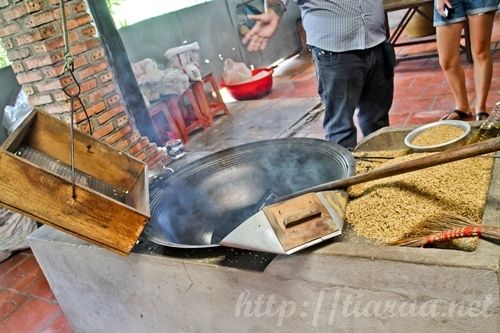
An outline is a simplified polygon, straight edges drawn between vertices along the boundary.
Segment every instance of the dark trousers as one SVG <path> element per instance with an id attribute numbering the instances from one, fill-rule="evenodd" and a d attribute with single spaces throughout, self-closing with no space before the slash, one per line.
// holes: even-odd
<path id="1" fill-rule="evenodd" d="M 358 107 L 358 121 L 362 132 L 365 136 L 381 128 L 389 125 L 388 113 L 392 103 L 393 93 L 394 64 L 395 60 L 394 49 L 387 41 L 370 49 L 342 52 L 330 52 L 311 46 L 318 82 L 318 92 L 325 108 L 325 112 L 323 126 L 326 140 L 332 141 L 348 148 L 353 148 L 357 145 L 356 132 L 353 117 L 355 111 Z"/>

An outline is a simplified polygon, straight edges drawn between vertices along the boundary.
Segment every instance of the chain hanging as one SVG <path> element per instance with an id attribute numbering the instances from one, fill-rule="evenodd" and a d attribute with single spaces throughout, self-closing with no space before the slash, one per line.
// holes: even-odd
<path id="1" fill-rule="evenodd" d="M 72 192 L 72 198 L 76 199 L 76 176 L 74 158 L 74 101 L 78 100 L 84 112 L 89 125 L 90 134 L 92 135 L 92 126 L 86 109 L 80 97 L 81 88 L 74 74 L 74 59 L 69 47 L 69 43 L 66 14 L 65 11 L 64 0 L 59 0 L 59 4 L 61 12 L 61 16 L 64 45 L 64 65 L 60 77 L 68 72 L 71 76 L 77 87 L 76 92 L 72 93 L 68 91 L 67 87 L 63 88 L 64 93 L 69 97 L 70 109 L 70 155 Z"/>

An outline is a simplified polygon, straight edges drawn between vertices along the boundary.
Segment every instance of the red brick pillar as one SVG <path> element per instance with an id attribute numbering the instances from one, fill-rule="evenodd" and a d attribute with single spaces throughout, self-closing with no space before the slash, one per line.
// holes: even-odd
<path id="1" fill-rule="evenodd" d="M 64 45 L 59 0 L 0 0 L 0 37 L 18 81 L 22 86 L 32 105 L 69 123 L 71 106 L 67 97 L 62 88 L 69 87 L 70 92 L 77 88 L 69 74 L 60 76 L 64 63 Z M 164 154 L 157 149 L 156 145 L 140 134 L 127 110 L 107 58 L 84 0 L 65 0 L 65 9 L 69 34 L 70 49 L 74 57 L 75 76 L 81 87 L 81 99 L 84 104 L 92 124 L 93 136 L 146 162 L 151 166 L 164 161 Z M 73 105 L 75 111 L 74 120 L 79 130 L 89 133 L 89 126 L 84 112 L 79 102 L 75 101 Z"/>

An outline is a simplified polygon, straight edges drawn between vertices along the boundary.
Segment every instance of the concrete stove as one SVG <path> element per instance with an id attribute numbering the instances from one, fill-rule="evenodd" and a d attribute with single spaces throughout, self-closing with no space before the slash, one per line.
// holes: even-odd
<path id="1" fill-rule="evenodd" d="M 128 257 L 120 256 L 45 226 L 30 235 L 30 245 L 62 309 L 76 332 L 364 332 L 500 332 L 499 270 L 500 251 L 497 245 L 480 240 L 476 252 L 466 252 L 450 250 L 389 247 L 369 244 L 348 233 L 331 241 L 291 256 L 281 256 L 224 248 L 189 250 L 163 248 L 144 241 L 138 245 Z M 381 145 L 398 150 L 410 128 L 385 129 L 367 138 L 357 148 L 364 150 L 374 150 Z M 483 220 L 485 224 L 498 225 L 500 206 L 500 163 L 496 161 Z"/>

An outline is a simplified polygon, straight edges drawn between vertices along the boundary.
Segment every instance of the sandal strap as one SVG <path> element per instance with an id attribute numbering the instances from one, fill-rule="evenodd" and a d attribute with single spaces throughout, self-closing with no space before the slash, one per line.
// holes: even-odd
<path id="1" fill-rule="evenodd" d="M 471 117 L 472 116 L 470 113 L 466 112 L 456 109 L 454 109 L 441 118 L 443 120 L 448 119 L 449 116 L 454 113 L 457 115 L 459 120 L 465 120 Z"/>
<path id="2" fill-rule="evenodd" d="M 478 112 L 480 113 L 476 113 L 475 116 L 476 121 L 480 121 L 488 118 L 489 117 L 489 113 L 485 112 Z"/>

